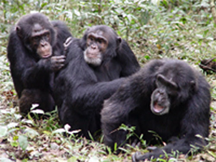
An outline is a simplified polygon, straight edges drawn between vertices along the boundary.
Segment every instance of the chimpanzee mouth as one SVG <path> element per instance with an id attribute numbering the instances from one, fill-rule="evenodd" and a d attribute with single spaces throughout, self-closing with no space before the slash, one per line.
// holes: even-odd
<path id="1" fill-rule="evenodd" d="M 156 113 L 160 113 L 164 111 L 165 109 L 165 107 L 163 107 L 156 102 L 155 102 L 153 106 L 153 111 Z"/>
<path id="2" fill-rule="evenodd" d="M 96 52 L 89 52 L 88 51 L 87 56 L 92 59 L 100 58 L 101 57 L 97 54 L 94 53 Z"/>
<path id="3" fill-rule="evenodd" d="M 45 54 L 44 53 L 43 58 L 48 58 L 52 55 L 49 53 Z"/>
<path id="4" fill-rule="evenodd" d="M 169 113 L 170 105 L 169 103 L 165 103 L 161 104 L 155 101 L 156 102 L 152 102 L 151 104 L 151 108 L 150 108 L 153 114 L 158 115 L 164 115 L 168 113 Z"/>

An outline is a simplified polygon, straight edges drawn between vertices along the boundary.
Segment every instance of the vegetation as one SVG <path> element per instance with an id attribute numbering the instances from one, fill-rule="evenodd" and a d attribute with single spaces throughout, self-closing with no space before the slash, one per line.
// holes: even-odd
<path id="1" fill-rule="evenodd" d="M 22 15 L 32 12 L 37 11 L 44 13 L 52 20 L 62 20 L 66 22 L 74 36 L 80 38 L 88 26 L 99 24 L 105 24 L 115 29 L 118 34 L 129 42 L 141 64 L 145 63 L 151 59 L 167 57 L 181 59 L 186 61 L 199 70 L 202 71 L 198 66 L 201 60 L 215 57 L 216 45 L 216 27 L 209 0 L 126 0 L 92 0 L 88 1 L 84 0 L 79 1 L 73 0 L 2 0 L 0 3 L 0 102 L 0 160 L 5 162 L 14 161 L 43 161 L 88 161 L 92 162 L 107 161 L 131 161 L 131 155 L 136 151 L 146 152 L 146 142 L 140 137 L 141 146 L 133 147 L 127 144 L 127 148 L 122 148 L 124 153 L 117 155 L 110 153 L 106 154 L 105 147 L 101 141 L 89 141 L 85 139 L 76 137 L 76 131 L 69 133 L 67 124 L 63 129 L 59 122 L 56 111 L 48 114 L 48 119 L 42 120 L 37 116 L 41 111 L 34 112 L 38 120 L 33 120 L 30 116 L 24 119 L 19 115 L 16 94 L 10 74 L 8 61 L 6 57 L 6 49 L 9 32 L 11 28 Z M 214 161 L 216 157 L 216 86 L 215 73 L 204 73 L 212 88 L 211 121 L 210 134 L 208 139 L 209 143 L 200 154 L 191 156 L 186 156 L 178 154 L 177 158 L 163 159 L 157 159 L 160 161 Z M 133 127 L 128 130 L 133 133 Z M 69 136 L 64 136 L 65 132 Z"/>

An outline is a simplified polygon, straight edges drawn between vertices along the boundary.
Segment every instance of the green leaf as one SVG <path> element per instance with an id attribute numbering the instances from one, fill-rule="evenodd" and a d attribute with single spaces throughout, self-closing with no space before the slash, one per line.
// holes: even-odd
<path id="1" fill-rule="evenodd" d="M 18 140 L 18 136 L 13 136 L 13 140 L 16 141 Z"/>
<path id="2" fill-rule="evenodd" d="M 77 162 L 77 157 L 72 156 L 72 157 L 67 160 L 67 162 Z"/>
<path id="3" fill-rule="evenodd" d="M 79 17 L 81 15 L 79 11 L 75 9 L 74 8 L 74 13 Z"/>
<path id="4" fill-rule="evenodd" d="M 32 104 L 31 110 L 32 110 L 39 106 L 39 104 Z"/>
<path id="5" fill-rule="evenodd" d="M 0 158 L 0 161 L 3 162 L 14 162 L 9 159 L 5 158 Z"/>
<path id="6" fill-rule="evenodd" d="M 0 137 L 2 137 L 6 135 L 8 130 L 6 126 L 0 126 Z"/>
<path id="7" fill-rule="evenodd" d="M 18 123 L 17 123 L 12 122 L 7 125 L 7 126 L 10 130 L 10 128 L 14 128 L 14 127 L 18 126 Z"/>
<path id="8" fill-rule="evenodd" d="M 22 149 L 23 150 L 25 151 L 28 145 L 28 140 L 26 136 L 20 135 L 18 141 L 19 145 Z"/>
<path id="9" fill-rule="evenodd" d="M 44 111 L 40 109 L 34 109 L 36 110 L 32 110 L 31 112 L 37 114 L 44 114 Z"/>
<path id="10" fill-rule="evenodd" d="M 94 156 L 95 157 L 90 157 L 89 162 L 98 162 L 101 161 L 97 158 L 99 157 Z"/>
<path id="11" fill-rule="evenodd" d="M 47 6 L 47 3 L 42 3 L 41 6 L 41 8 L 45 8 L 43 7 Z"/>
<path id="12" fill-rule="evenodd" d="M 52 134 L 55 134 L 58 133 L 56 134 L 61 133 L 59 134 L 64 133 L 67 131 L 65 129 L 61 128 L 59 129 L 58 129 L 52 132 Z"/>
<path id="13" fill-rule="evenodd" d="M 115 141 L 114 146 L 114 151 L 118 150 L 117 149 L 117 143 Z"/>
<path id="14" fill-rule="evenodd" d="M 209 154 L 213 157 L 216 158 L 216 153 L 215 153 L 212 151 L 207 150 L 208 154 Z"/>
<path id="15" fill-rule="evenodd" d="M 148 60 L 150 59 L 150 56 L 149 55 L 145 55 L 144 58 Z"/>
<path id="16" fill-rule="evenodd" d="M 18 145 L 17 141 L 13 141 L 9 143 L 12 145 L 10 146 L 17 147 Z"/>
<path id="17" fill-rule="evenodd" d="M 39 136 L 39 133 L 35 130 L 30 128 L 26 128 L 28 129 L 25 129 L 26 135 L 32 139 L 37 136 Z"/>

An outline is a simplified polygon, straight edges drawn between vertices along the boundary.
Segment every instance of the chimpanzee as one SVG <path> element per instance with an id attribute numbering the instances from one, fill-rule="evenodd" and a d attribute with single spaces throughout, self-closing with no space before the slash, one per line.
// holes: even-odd
<path id="1" fill-rule="evenodd" d="M 7 54 L 10 64 L 10 69 L 16 92 L 17 92 L 19 100 L 19 108 L 21 114 L 26 115 L 30 111 L 31 105 L 35 103 L 40 105 L 37 107 L 45 111 L 49 111 L 53 110 L 55 106 L 52 91 L 54 79 L 54 72 L 58 71 L 64 66 L 65 60 L 65 56 L 63 55 L 64 49 L 63 44 L 68 37 L 71 37 L 69 30 L 63 22 L 59 21 L 54 21 L 50 22 L 48 18 L 44 15 L 40 13 L 31 13 L 23 16 L 12 29 L 10 34 L 9 39 L 7 50 Z"/>
<path id="2" fill-rule="evenodd" d="M 55 98 L 58 108 L 59 116 L 62 124 L 68 124 L 71 126 L 71 130 L 82 130 L 78 135 L 89 138 L 89 132 L 94 137 L 97 135 L 96 131 L 100 130 L 100 113 L 104 99 L 106 99 L 110 97 L 122 83 L 125 77 L 130 75 L 139 70 L 140 66 L 134 54 L 125 40 L 121 39 L 114 30 L 107 26 L 103 25 L 98 25 L 87 29 L 82 39 L 74 39 L 68 48 L 68 51 L 66 61 L 67 66 L 62 69 L 56 77 L 55 82 Z"/>
<path id="3" fill-rule="evenodd" d="M 171 142 L 162 148 L 158 148 L 151 152 L 140 156 L 137 152 L 133 157 L 133 161 L 136 161 L 160 157 L 158 156 L 164 157 L 164 151 L 169 154 L 173 151 L 178 151 L 185 154 L 190 152 L 193 145 L 201 149 L 206 144 L 205 140 L 196 136 L 198 134 L 205 138 L 209 133 L 209 126 L 210 104 L 211 99 L 210 92 L 210 86 L 202 75 L 198 72 L 191 68 L 188 64 L 183 61 L 172 59 L 164 59 L 160 60 L 153 60 L 146 64 L 140 71 L 129 77 L 113 95 L 108 99 L 104 101 L 104 105 L 101 114 L 102 129 L 105 144 L 109 146 L 114 150 L 114 146 L 121 146 L 127 141 L 126 136 L 127 132 L 118 128 L 122 124 L 129 126 L 136 126 L 135 134 L 139 136 L 143 133 L 143 138 L 150 144 L 155 144 L 162 141 L 157 141 L 156 137 L 160 136 L 164 142 Z M 136 140 L 133 137 L 130 141 Z"/>

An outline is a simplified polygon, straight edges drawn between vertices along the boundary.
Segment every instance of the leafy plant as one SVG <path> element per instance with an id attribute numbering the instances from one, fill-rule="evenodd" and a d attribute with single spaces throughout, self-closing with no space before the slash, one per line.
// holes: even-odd
<path id="1" fill-rule="evenodd" d="M 33 110 L 34 116 L 29 115 L 25 118 L 22 118 L 18 109 L 18 102 L 11 77 L 6 52 L 8 36 L 11 29 L 22 15 L 32 12 L 41 12 L 48 16 L 51 20 L 62 20 L 67 23 L 74 37 L 81 38 L 85 30 L 90 26 L 100 24 L 104 24 L 113 28 L 122 38 L 127 40 L 142 65 L 152 59 L 170 57 L 185 60 L 199 70 L 198 65 L 202 59 L 212 58 L 215 57 L 216 45 L 215 36 L 216 30 L 211 11 L 211 7 L 208 0 L 103 0 L 96 0 L 86 1 L 68 0 L 64 1 L 60 0 L 2 0 L 0 4 L 0 107 L 0 155 L 4 156 L 0 160 L 7 161 L 15 160 L 30 161 L 52 161 L 82 161 L 126 161 L 131 160 L 131 154 L 135 151 L 147 152 L 146 148 L 147 144 L 142 135 L 136 138 L 140 140 L 141 145 L 132 146 L 128 144 L 121 148 L 124 154 L 121 153 L 117 156 L 112 154 L 110 149 L 103 144 L 103 139 L 92 141 L 76 137 L 77 131 L 69 131 L 69 127 L 61 127 L 58 117 L 57 110 L 50 113 L 45 113 L 38 110 Z M 196 155 L 189 157 L 183 157 L 177 153 L 173 153 L 177 158 L 164 159 L 160 158 L 157 161 L 177 161 L 181 160 L 190 161 L 214 161 L 216 156 L 215 140 L 216 98 L 216 82 L 214 74 L 204 74 L 211 85 L 212 100 L 210 117 L 211 121 L 209 143 L 201 154 Z M 134 135 L 135 127 L 127 127 L 123 125 L 120 127 L 128 132 L 127 139 Z M 48 118 L 41 118 L 44 114 Z"/>

